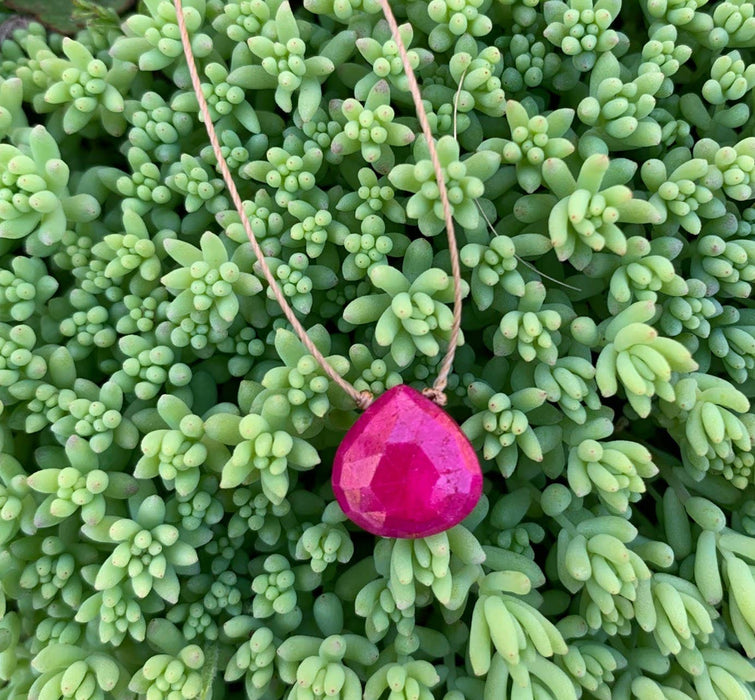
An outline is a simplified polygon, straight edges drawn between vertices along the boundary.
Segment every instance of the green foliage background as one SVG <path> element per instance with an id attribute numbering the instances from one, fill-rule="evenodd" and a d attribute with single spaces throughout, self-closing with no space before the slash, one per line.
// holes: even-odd
<path id="1" fill-rule="evenodd" d="M 335 503 L 329 481 L 332 454 L 358 413 L 292 334 L 265 283 L 221 179 L 196 109 L 170 0 L 146 0 L 124 21 L 87 4 L 87 27 L 71 39 L 34 23 L 7 30 L 0 55 L 0 699 L 160 699 L 534 700 L 745 700 L 755 697 L 755 441 L 755 312 L 751 298 L 755 269 L 755 6 L 751 0 L 411 0 L 393 4 L 429 112 L 461 242 L 465 300 L 463 337 L 448 390 L 448 408 L 479 451 L 486 495 L 464 523 L 436 536 L 414 540 L 377 539 L 351 526 Z M 450 336 L 452 288 L 438 190 L 396 48 L 375 0 L 185 0 L 185 15 L 216 129 L 265 255 L 291 304 L 339 375 L 377 394 L 402 382 L 427 387 Z"/>

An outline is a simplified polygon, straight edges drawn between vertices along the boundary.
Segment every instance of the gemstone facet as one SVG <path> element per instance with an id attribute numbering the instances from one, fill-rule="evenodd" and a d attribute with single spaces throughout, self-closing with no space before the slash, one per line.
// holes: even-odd
<path id="1" fill-rule="evenodd" d="M 404 538 L 424 537 L 444 531 L 457 524 L 470 513 L 480 498 L 482 487 L 482 474 L 476 453 L 458 425 L 446 412 L 420 393 L 405 385 L 399 385 L 382 394 L 359 418 L 347 433 L 336 453 L 331 480 L 337 501 L 348 518 L 365 530 L 378 536 Z"/>

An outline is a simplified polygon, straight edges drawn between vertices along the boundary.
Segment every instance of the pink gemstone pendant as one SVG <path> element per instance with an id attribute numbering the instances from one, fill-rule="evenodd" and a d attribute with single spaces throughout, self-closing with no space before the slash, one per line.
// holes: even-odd
<path id="1" fill-rule="evenodd" d="M 337 501 L 348 518 L 366 531 L 382 537 L 411 538 L 425 537 L 447 530 L 462 521 L 475 507 L 482 492 L 482 475 L 477 455 L 461 429 L 447 413 L 419 392 L 405 385 L 399 385 L 382 394 L 359 418 L 347 433 L 335 456 L 332 475 L 332 484 Z"/>

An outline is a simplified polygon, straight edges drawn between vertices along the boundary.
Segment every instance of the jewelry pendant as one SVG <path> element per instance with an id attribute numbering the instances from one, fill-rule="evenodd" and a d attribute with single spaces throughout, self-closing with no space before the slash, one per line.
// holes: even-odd
<path id="1" fill-rule="evenodd" d="M 376 399 L 350 429 L 336 452 L 332 475 L 332 484 L 337 501 L 348 518 L 366 531 L 382 537 L 411 538 L 425 537 L 447 530 L 462 521 L 475 507 L 482 492 L 482 474 L 476 453 L 457 423 L 446 412 L 420 393 L 405 385 L 397 385 Z"/>

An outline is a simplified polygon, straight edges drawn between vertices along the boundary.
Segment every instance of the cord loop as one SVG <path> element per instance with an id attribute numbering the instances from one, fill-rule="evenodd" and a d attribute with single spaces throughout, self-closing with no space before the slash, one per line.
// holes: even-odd
<path id="1" fill-rule="evenodd" d="M 437 406 L 444 407 L 447 403 L 447 397 L 444 391 L 434 386 L 430 387 L 427 387 L 422 390 L 422 395 L 434 402 Z"/>
<path id="2" fill-rule="evenodd" d="M 336 384 L 363 410 L 369 406 L 374 398 L 370 392 L 361 392 L 336 372 L 312 341 L 291 307 L 270 268 L 256 238 L 222 150 L 202 88 L 201 81 L 193 54 L 181 0 L 173 0 L 183 49 L 193 88 L 210 142 L 224 181 L 257 260 L 257 265 L 268 283 L 273 295 L 298 338 L 331 380 Z M 378 0 L 396 42 L 416 111 L 427 146 L 436 179 L 446 227 L 454 291 L 453 304 L 453 318 L 448 347 L 440 363 L 437 377 L 432 387 L 425 390 L 425 394 L 441 407 L 446 404 L 446 398 L 443 392 L 451 369 L 460 334 L 462 303 L 462 285 L 458 247 L 455 235 L 452 211 L 444 176 L 427 113 L 422 101 L 421 91 L 388 0 Z"/>
<path id="3" fill-rule="evenodd" d="M 358 409 L 364 411 L 371 405 L 374 400 L 374 395 L 368 390 L 363 390 L 355 400 L 356 405 Z"/>

